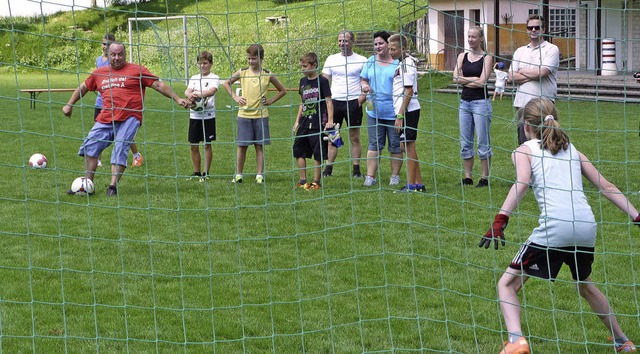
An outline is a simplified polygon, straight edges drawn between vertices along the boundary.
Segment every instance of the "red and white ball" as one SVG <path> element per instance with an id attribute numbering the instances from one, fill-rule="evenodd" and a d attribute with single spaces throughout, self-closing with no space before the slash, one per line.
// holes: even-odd
<path id="1" fill-rule="evenodd" d="M 73 182 L 71 186 L 71 190 L 74 194 L 79 195 L 83 195 L 90 194 L 94 193 L 94 186 L 93 182 L 85 177 L 77 177 Z"/>
<path id="2" fill-rule="evenodd" d="M 30 157 L 29 162 L 29 166 L 32 168 L 37 169 L 41 169 L 46 168 L 48 162 L 46 156 L 40 153 L 35 153 Z"/>

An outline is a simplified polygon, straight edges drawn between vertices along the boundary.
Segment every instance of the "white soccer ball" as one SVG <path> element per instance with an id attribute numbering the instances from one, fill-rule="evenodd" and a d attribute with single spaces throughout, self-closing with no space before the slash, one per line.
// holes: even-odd
<path id="1" fill-rule="evenodd" d="M 71 190 L 74 194 L 81 195 L 92 194 L 94 191 L 94 186 L 93 182 L 85 177 L 77 177 L 73 182 L 71 186 Z"/>
<path id="2" fill-rule="evenodd" d="M 190 105 L 191 110 L 198 111 L 203 111 L 207 106 L 207 99 L 202 98 L 198 98 Z"/>
<path id="3" fill-rule="evenodd" d="M 46 168 L 47 164 L 47 159 L 45 155 L 39 153 L 35 153 L 30 157 L 29 162 L 29 166 L 32 168 L 37 169 L 41 169 Z"/>

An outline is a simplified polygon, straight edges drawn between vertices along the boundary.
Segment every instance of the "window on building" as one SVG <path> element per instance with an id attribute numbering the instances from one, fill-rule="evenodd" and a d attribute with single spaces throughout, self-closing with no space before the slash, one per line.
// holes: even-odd
<path id="1" fill-rule="evenodd" d="M 576 23 L 576 14 L 575 9 L 549 9 L 549 31 L 551 35 L 558 37 L 575 37 Z"/>

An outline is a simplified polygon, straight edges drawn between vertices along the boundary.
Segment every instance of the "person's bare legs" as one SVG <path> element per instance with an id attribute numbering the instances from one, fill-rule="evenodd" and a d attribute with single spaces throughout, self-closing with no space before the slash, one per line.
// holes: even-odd
<path id="1" fill-rule="evenodd" d="M 522 270 L 516 270 L 508 267 L 507 269 L 499 281 L 497 287 L 501 310 L 507 330 L 510 334 L 522 332 L 520 316 L 521 311 L 519 299 L 517 295 L 519 291 L 527 280 L 527 275 L 523 276 Z"/>
<path id="2" fill-rule="evenodd" d="M 212 155 L 213 157 L 212 148 L 212 144 L 209 142 L 205 142 L 204 148 L 205 152 L 205 160 L 204 171 L 202 171 L 208 175 L 212 162 Z"/>
<path id="3" fill-rule="evenodd" d="M 464 178 L 472 178 L 472 174 L 474 163 L 474 157 L 472 157 L 468 159 L 463 159 L 463 164 Z"/>
<path id="4" fill-rule="evenodd" d="M 577 284 L 576 288 L 580 295 L 587 301 L 594 312 L 600 319 L 607 328 L 614 338 L 626 337 L 624 333 L 621 329 L 616 317 L 613 312 L 606 297 L 592 282 L 590 277 L 589 277 L 583 281 Z"/>
<path id="5" fill-rule="evenodd" d="M 322 163 L 323 162 L 314 160 L 314 182 L 320 184 L 321 179 L 322 175 Z"/>
<path id="6" fill-rule="evenodd" d="M 486 158 L 488 159 L 481 160 L 482 176 L 482 178 L 488 180 L 489 176 L 490 168 L 490 158 Z"/>
<path id="7" fill-rule="evenodd" d="M 419 161 L 417 154 L 416 146 L 414 141 L 410 142 L 407 142 L 404 144 L 407 157 L 407 164 L 408 184 L 421 185 L 423 184 L 420 168 Z"/>
<path id="8" fill-rule="evenodd" d="M 300 181 L 306 181 L 306 159 L 301 157 L 298 157 L 297 160 L 297 164 L 298 168 L 299 176 Z"/>
<path id="9" fill-rule="evenodd" d="M 264 152 L 263 145 L 255 144 L 257 173 L 258 175 L 262 175 L 264 172 Z"/>
<path id="10" fill-rule="evenodd" d="M 403 154 L 401 153 L 397 153 L 399 154 L 390 154 L 391 157 L 390 162 L 392 176 L 398 176 L 400 172 L 402 165 Z"/>
<path id="11" fill-rule="evenodd" d="M 98 159 L 100 158 L 96 157 L 84 156 L 85 162 L 85 174 L 86 178 L 92 181 L 93 183 L 93 181 L 98 164 Z"/>
<path id="12" fill-rule="evenodd" d="M 349 128 L 349 137 L 351 144 L 351 157 L 353 166 L 359 166 L 360 164 L 361 154 L 362 150 L 360 138 L 360 128 Z"/>
<path id="13" fill-rule="evenodd" d="M 377 170 L 378 166 L 378 162 L 379 152 L 377 151 L 368 150 L 367 153 L 367 175 L 375 179 L 376 177 Z"/>
<path id="14" fill-rule="evenodd" d="M 236 163 L 237 161 L 236 170 L 236 174 L 241 175 L 242 175 L 246 159 L 246 155 L 248 147 L 249 146 L 238 146 L 237 151 L 237 158 Z"/>
<path id="15" fill-rule="evenodd" d="M 200 174 L 201 172 L 201 156 L 198 144 L 192 144 L 190 148 L 191 152 L 191 157 L 194 170 L 195 173 Z"/>
<path id="16" fill-rule="evenodd" d="M 114 164 L 111 165 L 112 173 L 111 181 L 110 185 L 113 186 L 117 186 L 126 168 L 126 166 Z"/>

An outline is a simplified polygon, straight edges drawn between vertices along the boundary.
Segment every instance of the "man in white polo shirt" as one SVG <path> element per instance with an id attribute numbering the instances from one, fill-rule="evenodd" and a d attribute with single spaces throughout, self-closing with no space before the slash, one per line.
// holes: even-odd
<path id="1" fill-rule="evenodd" d="M 544 40 L 544 19 L 541 15 L 533 14 L 528 17 L 527 24 L 527 33 L 531 42 L 527 45 L 520 47 L 515 51 L 509 73 L 509 80 L 518 86 L 513 105 L 518 111 L 526 105 L 532 98 L 547 98 L 555 102 L 557 91 L 557 72 L 559 64 L 560 54 L 558 47 Z M 518 143 L 521 144 L 527 140 L 524 134 L 523 118 L 518 113 Z"/>
<path id="2" fill-rule="evenodd" d="M 360 72 L 368 59 L 352 51 L 355 37 L 351 31 L 342 31 L 338 36 L 339 53 L 331 55 L 326 59 L 322 73 L 331 83 L 331 88 L 334 111 L 334 123 L 338 123 L 342 126 L 345 119 L 349 128 L 349 135 L 353 168 L 353 178 L 363 178 L 360 169 L 361 148 L 360 135 L 360 129 L 363 115 L 362 104 L 366 97 L 361 92 Z M 338 153 L 337 147 L 330 143 L 329 145 L 327 165 L 323 173 L 324 177 L 332 176 L 333 165 Z"/>

